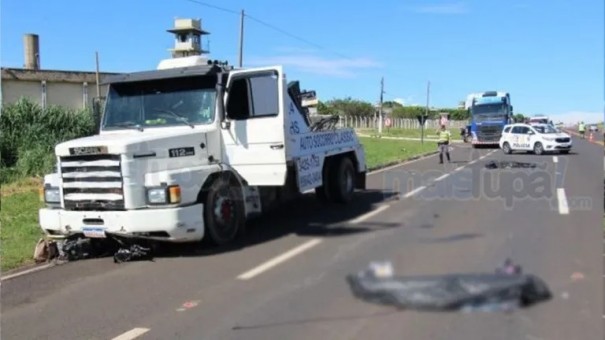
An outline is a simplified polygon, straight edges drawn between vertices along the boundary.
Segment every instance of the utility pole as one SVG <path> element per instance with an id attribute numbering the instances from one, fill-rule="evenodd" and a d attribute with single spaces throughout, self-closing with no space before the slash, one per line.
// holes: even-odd
<path id="1" fill-rule="evenodd" d="M 240 25 L 239 47 L 239 68 L 242 68 L 243 62 L 243 51 L 244 31 L 244 16 L 245 18 L 244 10 L 241 10 Z"/>
<path id="2" fill-rule="evenodd" d="M 96 93 L 98 99 L 100 96 L 100 85 L 99 66 L 99 60 L 98 51 L 95 52 L 96 62 Z"/>
<path id="3" fill-rule="evenodd" d="M 429 112 L 429 108 L 430 88 L 430 81 L 428 81 L 427 86 L 427 99 L 425 116 L 421 123 L 421 144 L 423 144 L 424 134 L 424 125 L 426 121 L 426 119 L 428 119 Z"/>
<path id="4" fill-rule="evenodd" d="M 383 104 L 384 84 L 384 77 L 382 77 L 381 80 L 380 102 L 379 109 L 378 128 L 378 132 L 380 136 L 382 134 L 383 114 Z"/>

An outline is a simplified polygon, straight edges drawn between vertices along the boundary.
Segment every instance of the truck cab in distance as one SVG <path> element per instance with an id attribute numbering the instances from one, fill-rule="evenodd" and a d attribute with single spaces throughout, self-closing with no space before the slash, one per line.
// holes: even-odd
<path id="1" fill-rule="evenodd" d="M 39 211 L 40 226 L 50 238 L 88 237 L 92 238 L 123 237 L 172 242 L 195 242 L 207 237 L 215 244 L 229 244 L 244 233 L 246 220 L 313 189 L 321 200 L 346 203 L 352 199 L 355 189 L 365 189 L 366 163 L 364 150 L 353 129 L 337 129 L 325 123 L 336 123 L 332 120 L 310 124 L 297 82 L 287 83 L 282 66 L 239 69 L 193 56 L 161 62 L 157 70 L 117 75 L 106 79 L 108 90 L 99 134 L 68 141 L 56 146 L 57 169 L 55 173 L 46 175 L 44 181 L 44 199 L 47 205 Z"/>

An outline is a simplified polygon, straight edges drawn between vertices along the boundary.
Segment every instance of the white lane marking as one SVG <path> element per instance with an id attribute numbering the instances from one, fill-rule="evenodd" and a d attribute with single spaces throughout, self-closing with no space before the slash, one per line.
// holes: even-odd
<path id="1" fill-rule="evenodd" d="M 247 280 L 252 278 L 270 269 L 307 250 L 317 245 L 323 241 L 317 238 L 316 239 L 312 239 L 295 248 L 292 249 L 278 256 L 273 258 L 258 266 L 238 276 L 237 279 L 242 280 Z"/>
<path id="2" fill-rule="evenodd" d="M 559 212 L 561 215 L 565 215 L 569 214 L 569 209 L 566 197 L 564 188 L 557 188 L 557 192 L 558 208 Z"/>
<path id="3" fill-rule="evenodd" d="M 441 176 L 435 179 L 434 178 L 434 182 L 440 181 L 441 180 L 446 178 L 451 174 L 445 174 Z"/>
<path id="4" fill-rule="evenodd" d="M 554 163 L 558 163 L 558 157 L 557 156 L 553 156 L 553 161 Z"/>
<path id="5" fill-rule="evenodd" d="M 389 208 L 391 206 L 387 205 L 382 205 L 376 209 L 367 213 L 357 217 L 349 222 L 351 224 L 356 224 L 362 222 L 367 219 L 378 214 L 383 211 Z"/>
<path id="6" fill-rule="evenodd" d="M 112 339 L 113 340 L 131 340 L 136 338 L 148 332 L 151 329 L 145 328 L 135 328 L 118 336 Z"/>
<path id="7" fill-rule="evenodd" d="M 426 189 L 426 186 L 421 186 L 407 193 L 402 197 L 404 198 L 408 198 L 425 189 Z"/>
<path id="8" fill-rule="evenodd" d="M 49 264 L 48 264 L 22 271 L 12 274 L 4 276 L 0 279 L 2 281 L 18 277 L 24 275 L 32 273 L 49 268 L 55 266 L 55 264 L 51 263 Z"/>

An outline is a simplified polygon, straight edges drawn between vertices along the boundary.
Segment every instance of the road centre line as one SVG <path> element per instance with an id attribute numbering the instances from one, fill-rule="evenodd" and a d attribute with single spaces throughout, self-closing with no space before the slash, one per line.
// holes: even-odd
<path id="1" fill-rule="evenodd" d="M 316 238 L 308 241 L 282 254 L 277 256 L 254 268 L 238 276 L 237 279 L 242 280 L 247 280 L 252 278 L 282 263 L 307 250 L 317 245 L 322 242 L 322 239 Z"/>
<path id="2" fill-rule="evenodd" d="M 426 186 L 421 186 L 407 193 L 402 197 L 404 198 L 408 198 L 423 190 L 427 188 Z"/>
<path id="3" fill-rule="evenodd" d="M 49 267 L 53 267 L 56 265 L 53 263 L 43 265 L 39 266 L 25 270 L 17 272 L 16 273 L 4 276 L 0 279 L 0 281 L 3 281 L 29 274 L 46 269 L 51 268 Z"/>
<path id="4" fill-rule="evenodd" d="M 451 174 L 447 173 L 434 179 L 434 182 L 436 182 L 446 178 Z"/>
<path id="5" fill-rule="evenodd" d="M 376 209 L 357 217 L 349 221 L 348 223 L 352 224 L 356 224 L 362 222 L 371 217 L 378 214 L 383 211 L 389 208 L 391 206 L 387 205 L 383 205 L 381 206 L 380 206 Z"/>
<path id="6" fill-rule="evenodd" d="M 112 339 L 113 340 L 131 340 L 136 338 L 148 332 L 151 329 L 145 328 L 134 328 Z"/>
<path id="7" fill-rule="evenodd" d="M 558 157 L 557 156 L 553 156 L 553 161 L 554 163 L 558 163 Z"/>
<path id="8" fill-rule="evenodd" d="M 569 213 L 569 209 L 566 197 L 564 188 L 557 188 L 557 193 L 558 209 L 560 214 L 563 215 L 568 215 Z"/>

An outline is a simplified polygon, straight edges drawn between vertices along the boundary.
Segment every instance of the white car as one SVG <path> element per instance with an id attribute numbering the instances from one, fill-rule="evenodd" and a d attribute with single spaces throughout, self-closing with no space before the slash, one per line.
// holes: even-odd
<path id="1" fill-rule="evenodd" d="M 531 124 L 517 123 L 504 126 L 502 134 L 499 143 L 500 148 L 506 153 L 509 154 L 515 151 L 532 152 L 538 155 L 548 152 L 555 152 L 568 153 L 572 146 L 572 140 L 570 135 L 560 132 L 549 124 Z"/>

